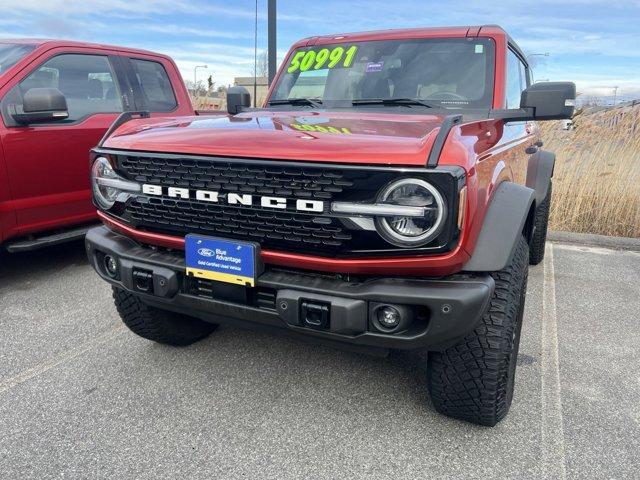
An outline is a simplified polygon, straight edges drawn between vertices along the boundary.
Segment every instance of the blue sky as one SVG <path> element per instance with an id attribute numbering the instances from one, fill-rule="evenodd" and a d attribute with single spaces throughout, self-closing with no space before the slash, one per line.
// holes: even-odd
<path id="1" fill-rule="evenodd" d="M 427 26 L 497 23 L 506 28 L 527 53 L 549 53 L 549 57 L 537 57 L 535 74 L 538 79 L 574 80 L 585 95 L 610 96 L 614 85 L 619 87 L 619 97 L 640 99 L 640 0 L 500 0 L 434 1 L 430 0 L 360 1 L 330 0 L 312 1 L 278 0 L 278 49 L 281 58 L 291 43 L 300 38 L 312 35 L 378 29 Z M 173 0 L 3 0 L 0 20 L 0 37 L 24 36 L 75 39 L 140 47 L 162 52 L 173 56 L 186 79 L 193 79 L 194 65 L 207 64 L 210 69 L 197 71 L 201 80 L 211 74 L 218 84 L 230 84 L 234 76 L 251 75 L 253 62 L 253 41 L 254 1 Z M 266 0 L 259 0 L 259 50 L 266 47 Z"/>

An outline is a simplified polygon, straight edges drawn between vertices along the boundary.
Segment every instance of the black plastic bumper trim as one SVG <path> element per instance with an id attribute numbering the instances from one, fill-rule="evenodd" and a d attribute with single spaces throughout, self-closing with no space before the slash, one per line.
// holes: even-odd
<path id="1" fill-rule="evenodd" d="M 438 350 L 453 345 L 477 326 L 487 307 L 494 288 L 492 276 L 482 274 L 450 277 L 445 279 L 393 278 L 372 278 L 361 281 L 351 282 L 305 272 L 266 270 L 256 281 L 257 286 L 283 292 L 322 296 L 328 302 L 331 298 L 356 301 L 394 303 L 422 308 L 428 313 L 428 320 L 421 329 L 392 334 L 365 331 L 351 334 L 314 330 L 289 323 L 279 312 L 231 302 L 221 299 L 204 298 L 181 292 L 179 278 L 184 270 L 184 259 L 178 254 L 154 250 L 140 245 L 131 239 L 102 226 L 89 230 L 85 241 L 89 260 L 101 277 L 110 283 L 138 295 L 146 303 L 169 310 L 194 316 L 207 321 L 248 326 L 260 325 L 293 331 L 321 340 L 364 347 Z M 135 268 L 148 270 L 154 273 L 153 283 L 163 288 L 154 289 L 155 295 L 142 294 L 133 288 L 130 272 Z M 121 280 L 110 279 L 102 270 L 97 259 L 97 251 L 117 256 L 121 266 Z M 345 301 L 336 301 L 339 306 Z"/>

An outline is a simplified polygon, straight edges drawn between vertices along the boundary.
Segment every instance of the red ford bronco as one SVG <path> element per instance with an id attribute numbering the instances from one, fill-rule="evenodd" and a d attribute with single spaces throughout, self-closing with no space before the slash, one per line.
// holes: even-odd
<path id="1" fill-rule="evenodd" d="M 308 38 L 296 43 L 288 54 L 261 109 L 249 109 L 249 94 L 241 87 L 229 91 L 227 117 L 119 120 L 112 134 L 91 153 L 94 202 L 105 225 L 91 230 L 86 237 L 87 256 L 100 276 L 112 284 L 116 307 L 126 325 L 141 337 L 173 345 L 187 345 L 209 335 L 219 323 L 289 330 L 291 334 L 335 345 L 343 343 L 360 350 L 417 349 L 428 350 L 428 384 L 434 408 L 447 415 L 484 425 L 494 425 L 507 414 L 512 399 L 529 264 L 539 264 L 544 254 L 554 155 L 543 150 L 535 121 L 572 117 L 576 87 L 571 83 L 533 83 L 525 55 L 500 27 L 487 26 L 369 32 Z"/>

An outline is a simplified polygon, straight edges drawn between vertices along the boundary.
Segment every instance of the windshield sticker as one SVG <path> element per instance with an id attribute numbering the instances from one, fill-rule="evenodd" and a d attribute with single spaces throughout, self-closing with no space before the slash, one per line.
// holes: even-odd
<path id="1" fill-rule="evenodd" d="M 365 71 L 365 73 L 382 72 L 384 66 L 384 62 L 369 62 L 371 63 L 367 63 Z"/>
<path id="2" fill-rule="evenodd" d="M 309 132 L 326 133 L 337 134 L 350 135 L 353 133 L 347 128 L 340 128 L 331 126 L 313 125 L 309 125 L 292 123 L 290 126 L 292 128 L 299 131 Z"/>
<path id="3" fill-rule="evenodd" d="M 287 73 L 304 72 L 310 70 L 330 69 L 341 68 L 349 68 L 353 65 L 358 48 L 357 44 L 347 47 L 339 46 L 331 48 L 319 48 L 298 51 L 294 54 L 287 69 Z"/>
<path id="4" fill-rule="evenodd" d="M 476 44 L 475 47 L 475 53 L 478 54 L 482 54 L 484 51 L 484 45 L 480 44 Z"/>

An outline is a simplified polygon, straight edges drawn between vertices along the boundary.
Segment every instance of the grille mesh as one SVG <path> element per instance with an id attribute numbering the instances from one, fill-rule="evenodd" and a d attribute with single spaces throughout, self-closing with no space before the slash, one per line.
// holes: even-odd
<path id="1" fill-rule="evenodd" d="M 142 225 L 178 233 L 198 233 L 257 241 L 263 245 L 272 246 L 292 244 L 306 245 L 308 249 L 315 245 L 322 245 L 329 248 L 339 248 L 344 240 L 351 240 L 351 235 L 340 226 L 337 221 L 329 217 L 275 212 L 259 208 L 234 207 L 187 200 L 177 200 L 143 197 L 134 197 L 127 202 L 127 210 L 133 220 Z"/>
<path id="2" fill-rule="evenodd" d="M 125 213 L 136 225 L 145 227 L 151 230 L 177 234 L 195 233 L 256 241 L 266 248 L 284 248 L 296 251 L 313 251 L 320 246 L 325 251 L 338 250 L 353 237 L 343 226 L 341 222 L 324 213 L 303 213 L 295 210 L 294 202 L 289 202 L 287 210 L 264 208 L 258 205 L 247 206 L 197 201 L 193 199 L 174 199 L 140 195 L 131 197 L 126 203 Z M 294 199 L 320 200 L 328 205 L 334 196 L 353 186 L 354 182 L 345 178 L 341 171 L 325 169 L 303 169 L 295 166 L 259 165 L 236 162 L 200 160 L 185 158 L 171 158 L 118 156 L 118 171 L 127 178 L 137 182 L 172 187 L 217 191 L 222 196 L 227 193 L 251 194 L 256 196 L 271 195 Z"/>
<path id="3" fill-rule="evenodd" d="M 131 194 L 125 202 L 117 201 L 108 213 L 137 229 L 180 236 L 191 233 L 258 242 L 265 249 L 338 258 L 362 255 L 385 255 L 406 254 L 410 251 L 390 245 L 374 230 L 361 230 L 333 215 L 328 209 L 332 201 L 369 203 L 375 200 L 381 187 L 403 176 L 424 176 L 449 198 L 455 198 L 459 177 L 444 169 L 439 175 L 423 169 L 394 168 L 388 165 L 377 167 L 269 160 L 108 151 L 117 173 L 130 180 L 141 183 L 162 186 L 164 195 Z M 412 251 L 437 252 L 450 250 L 456 239 L 454 221 L 456 214 L 453 208 L 447 218 L 447 226 L 432 244 Z M 165 190 L 171 187 L 218 192 L 219 202 L 169 197 Z M 260 207 L 260 196 L 273 196 L 287 199 L 286 209 Z M 295 200 L 323 201 L 324 212 L 298 211 Z M 226 197 L 230 193 L 253 195 L 253 205 L 228 204 Z"/>
<path id="4" fill-rule="evenodd" d="M 298 167 L 260 166 L 248 164 L 178 158 L 132 157 L 122 157 L 120 167 L 126 174 L 128 178 L 137 182 L 196 189 L 264 195 L 275 195 L 295 198 L 328 200 L 345 189 L 353 186 L 353 181 L 345 179 L 341 171 L 324 169 L 303 169 Z"/>

